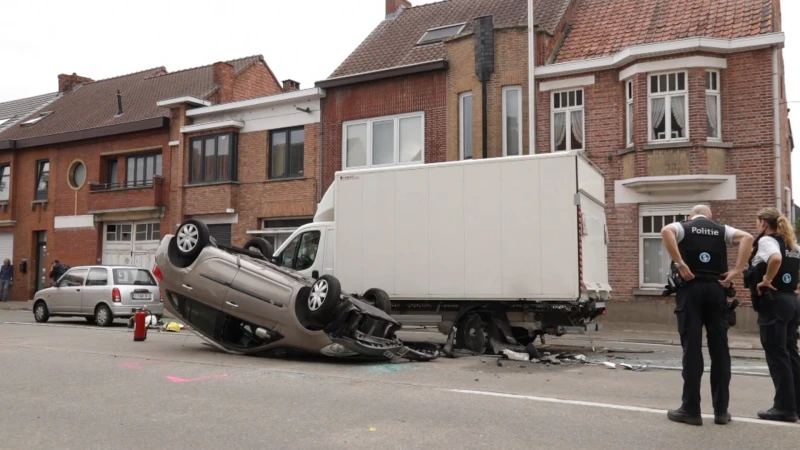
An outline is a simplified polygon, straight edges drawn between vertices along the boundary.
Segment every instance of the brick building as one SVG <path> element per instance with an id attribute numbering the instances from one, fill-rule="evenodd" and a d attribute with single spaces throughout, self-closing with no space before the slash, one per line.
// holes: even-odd
<path id="1" fill-rule="evenodd" d="M 187 108 L 186 99 L 194 106 L 207 106 L 283 92 L 282 87 L 261 56 L 255 56 L 171 73 L 162 67 L 98 81 L 76 75 L 59 75 L 59 98 L 0 132 L 0 165 L 10 169 L 10 193 L 8 202 L 0 210 L 0 221 L 9 223 L 8 229 L 13 233 L 13 258 L 16 268 L 12 299 L 27 300 L 37 290 L 48 284 L 49 265 L 55 258 L 73 266 L 83 264 L 131 264 L 151 269 L 153 254 L 162 232 L 179 219 L 185 196 L 181 184 L 187 159 L 178 146 L 180 134 L 175 121 L 181 117 L 168 107 L 182 102 L 178 110 Z M 221 145 L 218 151 L 206 153 L 206 161 L 222 161 L 226 159 Z M 27 265 L 26 273 L 18 269 L 24 261 Z"/>
<path id="2" fill-rule="evenodd" d="M 386 0 L 386 17 L 321 86 L 328 90 L 323 105 L 323 189 L 328 187 L 336 170 L 382 164 L 407 164 L 530 153 L 529 99 L 535 98 L 535 152 L 582 150 L 605 172 L 610 278 L 614 291 L 608 319 L 654 322 L 671 322 L 672 309 L 661 296 L 669 259 L 661 244 L 659 232 L 664 223 L 685 217 L 694 203 L 710 203 L 717 220 L 752 232 L 754 215 L 759 206 L 776 206 L 793 216 L 790 159 L 793 145 L 784 88 L 780 0 L 689 1 L 670 4 L 655 0 L 535 0 L 534 52 L 528 49 L 527 0 L 449 0 L 415 7 L 402 0 Z M 535 91 L 529 92 L 528 63 L 531 52 L 535 55 Z M 408 135 L 403 135 L 403 118 L 420 117 L 420 122 L 407 121 Z M 489 56 L 491 64 L 476 63 L 476 55 Z"/>
<path id="3" fill-rule="evenodd" d="M 181 212 L 170 216 L 170 226 L 176 227 L 183 218 L 197 218 L 208 224 L 212 234 L 221 244 L 242 246 L 247 239 L 257 235 L 269 240 L 275 249 L 299 226 L 312 221 L 320 189 L 319 178 L 320 101 L 326 94 L 321 88 L 299 89 L 299 83 L 285 79 L 283 92 L 247 100 L 186 109 L 185 104 L 193 101 L 185 98 L 171 103 L 173 117 L 180 117 L 172 126 L 177 148 L 183 149 L 185 171 L 180 174 L 173 172 L 174 179 L 182 179 L 183 197 L 177 200 L 181 206 L 174 209 Z M 221 163 L 216 166 L 216 177 L 201 157 L 211 147 L 221 148 L 223 140 L 229 142 L 231 158 L 224 166 L 232 169 L 234 176 L 220 176 Z"/>

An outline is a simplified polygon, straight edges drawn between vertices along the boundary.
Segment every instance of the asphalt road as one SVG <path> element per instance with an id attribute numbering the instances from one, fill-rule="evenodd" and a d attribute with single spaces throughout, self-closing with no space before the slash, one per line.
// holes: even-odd
<path id="1" fill-rule="evenodd" d="M 149 446 L 164 448 L 351 448 L 585 448 L 623 449 L 706 448 L 796 448 L 800 439 L 800 426 L 757 420 L 756 410 L 770 405 L 773 392 L 769 377 L 733 376 L 731 412 L 735 422 L 721 427 L 708 420 L 702 428 L 668 422 L 665 410 L 679 405 L 681 378 L 679 372 L 658 370 L 639 372 L 607 369 L 596 365 L 568 364 L 553 366 L 503 361 L 501 368 L 493 357 L 442 359 L 428 363 L 386 364 L 343 363 L 320 358 L 284 359 L 233 356 L 216 351 L 189 333 L 149 332 L 146 342 L 133 342 L 131 333 L 123 324 L 104 330 L 79 320 L 60 320 L 46 325 L 12 324 L 31 312 L 0 311 L 0 448 L 67 448 L 138 449 Z M 708 377 L 704 378 L 704 412 L 710 413 Z M 673 359 L 678 349 L 665 348 L 665 356 Z"/>

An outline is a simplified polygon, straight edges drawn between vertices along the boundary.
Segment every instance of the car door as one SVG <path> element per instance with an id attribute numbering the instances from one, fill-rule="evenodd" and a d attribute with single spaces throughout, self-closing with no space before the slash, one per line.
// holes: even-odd
<path id="1" fill-rule="evenodd" d="M 54 297 L 56 300 L 54 303 L 54 313 L 76 314 L 81 314 L 82 310 L 82 291 L 85 279 L 88 272 L 87 268 L 72 268 L 58 281 L 57 291 Z"/>
<path id="2" fill-rule="evenodd" d="M 95 306 L 103 300 L 109 300 L 112 298 L 111 287 L 109 280 L 109 269 L 105 267 L 94 267 L 89 269 L 84 286 L 82 290 L 82 312 L 85 314 L 94 314 Z"/>
<path id="3" fill-rule="evenodd" d="M 319 253 L 321 234 L 321 230 L 309 230 L 297 236 L 286 246 L 284 250 L 278 257 L 281 266 L 294 270 L 305 276 L 312 277 L 314 269 L 318 271 L 317 257 Z"/>

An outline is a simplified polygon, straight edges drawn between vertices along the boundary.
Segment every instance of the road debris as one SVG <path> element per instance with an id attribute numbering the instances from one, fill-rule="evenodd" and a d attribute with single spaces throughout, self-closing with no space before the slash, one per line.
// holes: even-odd
<path id="1" fill-rule="evenodd" d="M 610 369 L 616 369 L 616 364 L 609 362 L 605 361 L 603 364 L 604 366 Z"/>
<path id="2" fill-rule="evenodd" d="M 506 348 L 502 353 L 511 360 L 516 361 L 530 362 L 530 357 L 528 354 L 516 352 L 510 349 Z"/>

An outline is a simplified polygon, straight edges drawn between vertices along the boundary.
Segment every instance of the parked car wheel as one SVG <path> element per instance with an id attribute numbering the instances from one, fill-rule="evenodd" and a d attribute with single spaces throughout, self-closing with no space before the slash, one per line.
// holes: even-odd
<path id="1" fill-rule="evenodd" d="M 175 238 L 177 246 L 178 254 L 182 257 L 194 260 L 199 255 L 203 248 L 210 243 L 210 233 L 206 224 L 196 219 L 189 219 L 181 224 L 176 234 Z"/>
<path id="2" fill-rule="evenodd" d="M 374 306 L 386 313 L 391 315 L 391 303 L 389 295 L 383 290 L 376 288 L 372 288 L 363 293 L 363 298 Z"/>
<path id="3" fill-rule="evenodd" d="M 334 312 L 340 301 L 341 297 L 341 286 L 339 280 L 329 275 L 323 275 L 313 284 L 304 305 L 308 310 L 309 315 L 312 320 L 320 324 L 326 324 L 333 318 Z"/>
<path id="4" fill-rule="evenodd" d="M 33 311 L 35 320 L 40 323 L 44 323 L 48 321 L 50 316 L 49 309 L 44 301 L 40 300 L 35 305 Z"/>
<path id="5" fill-rule="evenodd" d="M 263 238 L 258 237 L 250 239 L 246 242 L 243 248 L 249 251 L 260 254 L 266 258 L 272 257 L 274 250 L 270 242 Z"/>
<path id="6" fill-rule="evenodd" d="M 94 318 L 95 322 L 98 326 L 105 327 L 109 326 L 114 321 L 113 314 L 107 305 L 101 304 L 96 309 Z"/>

